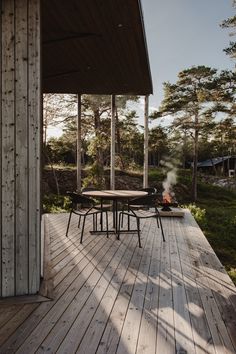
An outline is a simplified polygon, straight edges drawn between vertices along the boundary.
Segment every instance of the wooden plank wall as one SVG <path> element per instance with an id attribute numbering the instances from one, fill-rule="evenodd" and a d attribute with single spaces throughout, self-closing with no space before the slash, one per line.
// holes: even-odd
<path id="1" fill-rule="evenodd" d="M 1 78 L 0 91 L 0 119 L 1 125 L 0 134 L 1 140 L 0 157 L 1 161 L 0 176 L 1 188 L 0 195 L 1 199 L 0 210 L 1 231 L 0 274 L 0 296 L 4 297 L 18 295 L 33 294 L 38 291 L 40 278 L 40 155 L 41 117 L 40 56 L 40 0 L 2 0 L 0 4 L 1 8 L 0 24 L 1 28 L 0 55 Z"/>
<path id="2" fill-rule="evenodd" d="M 2 47 L 1 42 L 2 34 L 1 36 L 2 26 L 2 15 L 1 17 L 2 9 L 2 0 L 0 3 L 0 144 L 1 144 L 2 140 L 2 92 Z M 2 180 L 2 149 L 1 145 L 0 146 L 0 249 L 1 251 L 2 249 L 2 212 L 1 214 L 2 206 L 2 190 L 1 186 Z M 1 277 L 2 271 L 2 252 L 0 251 L 0 277 Z M 0 296 L 1 294 L 1 285 L 2 284 L 0 283 Z M 1 279 L 0 280 L 0 281 L 1 282 Z"/>

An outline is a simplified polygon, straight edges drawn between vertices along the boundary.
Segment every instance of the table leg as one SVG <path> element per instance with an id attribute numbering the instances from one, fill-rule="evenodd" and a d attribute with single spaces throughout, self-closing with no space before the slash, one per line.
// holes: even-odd
<path id="1" fill-rule="evenodd" d="M 103 230 L 103 210 L 102 212 L 103 206 L 103 199 L 101 199 L 101 207 L 100 222 L 100 226 L 102 232 Z"/>
<path id="2" fill-rule="evenodd" d="M 116 232 L 117 232 L 118 218 L 118 204 L 117 199 L 114 199 L 113 202 L 113 227 L 115 231 Z"/>

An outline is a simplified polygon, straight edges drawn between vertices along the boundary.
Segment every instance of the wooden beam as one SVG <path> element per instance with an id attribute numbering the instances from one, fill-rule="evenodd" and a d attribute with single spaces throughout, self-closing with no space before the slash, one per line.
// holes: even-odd
<path id="1" fill-rule="evenodd" d="M 82 169 L 81 164 L 81 150 L 82 146 L 81 137 L 81 95 L 78 94 L 77 97 L 77 192 L 81 192 L 82 183 L 81 172 Z"/>
<path id="2" fill-rule="evenodd" d="M 148 187 L 148 137 L 148 124 L 149 106 L 149 96 L 147 95 L 145 96 L 144 105 L 144 158 L 143 177 L 143 187 L 146 188 Z"/>
<path id="3" fill-rule="evenodd" d="M 115 99 L 115 95 L 111 95 L 111 146 L 110 151 L 111 149 L 110 164 L 110 189 L 115 189 L 115 128 L 116 130 L 115 123 L 115 114 L 116 106 Z"/>

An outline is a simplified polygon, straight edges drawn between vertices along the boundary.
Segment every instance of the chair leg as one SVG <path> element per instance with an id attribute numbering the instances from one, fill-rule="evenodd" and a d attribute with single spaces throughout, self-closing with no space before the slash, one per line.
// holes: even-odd
<path id="1" fill-rule="evenodd" d="M 98 230 L 97 225 L 97 213 L 95 216 L 95 230 Z"/>
<path id="2" fill-rule="evenodd" d="M 102 232 L 103 230 L 103 211 L 101 211 L 100 216 L 100 228 Z M 96 216 L 97 218 L 97 215 Z"/>
<path id="3" fill-rule="evenodd" d="M 92 217 L 93 219 L 93 232 L 95 229 L 95 217 L 94 213 Z"/>
<path id="4" fill-rule="evenodd" d="M 157 219 L 157 223 L 158 229 L 160 227 L 159 222 L 159 216 Z M 155 207 L 155 210 L 156 214 L 160 215 L 159 214 L 158 209 Z"/>
<path id="5" fill-rule="evenodd" d="M 107 239 L 109 237 L 108 228 L 108 213 L 109 212 L 105 211 L 106 217 L 106 227 L 107 235 Z"/>
<path id="6" fill-rule="evenodd" d="M 119 218 L 118 226 L 117 235 L 117 240 L 120 240 L 120 234 L 121 224 L 123 221 L 123 215 L 125 215 L 121 212 L 120 211 Z"/>
<path id="7" fill-rule="evenodd" d="M 80 243 L 82 244 L 84 229 L 86 216 L 84 216 L 82 227 L 81 234 Z"/>
<path id="8" fill-rule="evenodd" d="M 137 228 L 138 236 L 139 248 L 142 248 L 141 243 L 140 228 L 140 220 L 137 216 L 136 220 L 137 218 Z"/>
<path id="9" fill-rule="evenodd" d="M 157 217 L 157 221 L 158 219 L 160 224 L 162 236 L 164 242 L 165 242 L 165 238 L 163 228 L 161 219 L 159 215 Z"/>
<path id="10" fill-rule="evenodd" d="M 81 215 L 80 214 L 78 224 L 78 228 L 80 228 L 81 219 Z"/>
<path id="11" fill-rule="evenodd" d="M 71 219 L 72 213 L 72 211 L 70 211 L 70 213 L 67 227 L 66 233 L 66 237 L 68 237 L 68 233 Z"/>
<path id="12" fill-rule="evenodd" d="M 124 216 L 122 212 L 121 226 L 123 229 L 123 220 Z"/>

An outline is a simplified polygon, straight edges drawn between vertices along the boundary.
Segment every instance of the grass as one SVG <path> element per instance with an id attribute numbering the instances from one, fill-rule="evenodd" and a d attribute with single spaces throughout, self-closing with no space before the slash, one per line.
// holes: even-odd
<path id="1" fill-rule="evenodd" d="M 76 166 L 73 164 L 67 164 L 59 163 L 57 164 L 53 164 L 53 168 L 56 170 L 72 170 L 72 171 L 76 170 Z M 47 170 L 51 170 L 52 168 L 52 166 L 51 165 L 48 165 L 44 166 L 44 169 Z"/>
<path id="2" fill-rule="evenodd" d="M 47 194 L 49 195 L 44 195 L 43 200 L 43 212 L 46 213 L 59 213 L 68 212 L 69 210 L 70 205 L 70 201 L 68 197 L 60 195 L 59 196 L 54 194 Z"/>
<path id="3" fill-rule="evenodd" d="M 228 191 L 222 188 L 205 185 L 201 185 L 199 189 L 199 199 L 197 205 L 206 210 L 206 220 L 205 225 L 200 225 L 205 235 L 219 258 L 236 285 L 236 194 L 231 191 Z"/>

